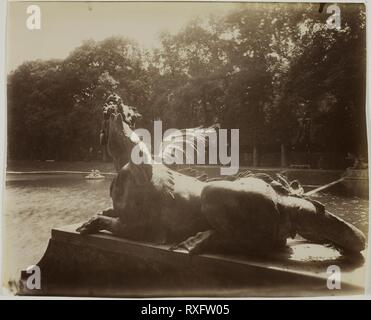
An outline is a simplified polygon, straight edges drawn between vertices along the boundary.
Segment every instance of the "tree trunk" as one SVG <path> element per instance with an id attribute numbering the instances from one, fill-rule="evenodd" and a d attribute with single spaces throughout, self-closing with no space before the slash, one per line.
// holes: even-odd
<path id="1" fill-rule="evenodd" d="M 107 148 L 105 144 L 103 147 L 102 145 L 102 152 L 103 162 L 107 162 L 108 161 L 107 152 Z"/>
<path id="2" fill-rule="evenodd" d="M 254 144 L 253 147 L 253 167 L 258 167 L 259 165 L 259 154 L 258 149 L 256 144 Z"/>
<path id="3" fill-rule="evenodd" d="M 281 143 L 281 167 L 287 167 L 287 162 L 286 145 L 283 143 Z"/>

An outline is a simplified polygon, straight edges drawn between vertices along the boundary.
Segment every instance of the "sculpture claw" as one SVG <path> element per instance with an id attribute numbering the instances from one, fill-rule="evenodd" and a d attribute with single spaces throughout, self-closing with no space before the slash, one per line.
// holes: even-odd
<path id="1" fill-rule="evenodd" d="M 96 233 L 97 232 L 100 230 L 99 225 L 99 216 L 95 216 L 88 221 L 84 223 L 79 227 L 76 230 L 76 232 L 78 232 L 83 235 L 88 234 Z"/>
<path id="2" fill-rule="evenodd" d="M 80 233 L 81 235 L 88 234 L 89 234 L 89 230 L 83 226 L 80 226 L 80 227 L 76 229 L 76 232 Z"/>
<path id="3" fill-rule="evenodd" d="M 212 235 L 215 233 L 213 230 L 207 230 L 209 231 L 200 232 L 193 236 L 177 244 L 176 244 L 169 248 L 169 250 L 173 251 L 179 249 L 184 249 L 190 254 L 196 254 L 200 252 L 210 240 Z"/>

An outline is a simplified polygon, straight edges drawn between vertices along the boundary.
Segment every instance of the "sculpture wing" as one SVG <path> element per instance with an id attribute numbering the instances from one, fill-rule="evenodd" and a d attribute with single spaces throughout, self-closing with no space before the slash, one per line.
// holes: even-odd
<path id="1" fill-rule="evenodd" d="M 194 153 L 198 154 L 201 150 L 198 149 L 199 146 L 206 146 L 206 138 L 216 134 L 217 125 L 209 127 L 205 128 L 200 127 L 185 129 L 176 130 L 165 137 L 163 141 L 160 146 L 160 152 L 159 156 L 163 162 L 168 163 L 178 155 L 182 157 L 182 159 L 179 159 L 181 163 L 184 163 L 183 156 L 188 157 L 186 150 L 190 150 Z"/>
<path id="2" fill-rule="evenodd" d="M 173 175 L 172 170 L 161 164 L 153 164 L 152 167 L 152 177 L 151 181 L 156 190 L 160 192 L 163 196 L 168 196 L 174 199 L 174 179 Z"/>

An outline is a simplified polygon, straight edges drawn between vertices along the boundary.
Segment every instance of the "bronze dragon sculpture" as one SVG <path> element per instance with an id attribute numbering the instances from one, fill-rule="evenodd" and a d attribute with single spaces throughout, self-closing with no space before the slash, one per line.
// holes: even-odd
<path id="1" fill-rule="evenodd" d="M 82 234 L 89 234 L 104 230 L 109 231 L 115 235 L 129 239 L 172 244 L 172 249 L 183 248 L 192 253 L 211 250 L 242 251 L 246 252 L 253 251 L 265 252 L 284 247 L 288 238 L 298 235 L 313 242 L 333 245 L 343 253 L 357 253 L 365 249 L 365 236 L 359 229 L 326 210 L 322 204 L 297 193 L 298 187 L 295 183 L 290 185 L 279 175 L 275 180 L 264 174 L 243 173 L 228 179 L 207 180 L 204 176 L 200 179 L 172 169 L 162 164 L 152 161 L 148 164 L 134 164 L 129 157 L 132 148 L 141 143 L 130 127 L 131 121 L 120 106 L 121 102 L 107 104 L 104 109 L 104 129 L 102 133 L 106 138 L 108 150 L 113 159 L 117 174 L 112 182 L 110 190 L 113 206 L 92 218 L 77 229 Z"/>

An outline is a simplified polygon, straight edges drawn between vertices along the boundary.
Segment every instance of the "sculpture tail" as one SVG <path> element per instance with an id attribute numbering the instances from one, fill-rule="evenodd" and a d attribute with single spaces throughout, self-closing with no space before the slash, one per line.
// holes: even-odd
<path id="1" fill-rule="evenodd" d="M 305 217 L 301 217 L 301 227 L 298 228 L 299 235 L 311 241 L 323 243 L 330 243 L 339 248 L 347 252 L 359 252 L 364 250 L 366 245 L 366 238 L 362 231 L 351 224 L 327 211 L 323 211 L 310 215 L 305 215 Z"/>

